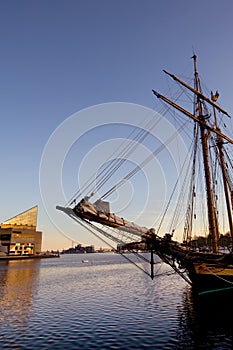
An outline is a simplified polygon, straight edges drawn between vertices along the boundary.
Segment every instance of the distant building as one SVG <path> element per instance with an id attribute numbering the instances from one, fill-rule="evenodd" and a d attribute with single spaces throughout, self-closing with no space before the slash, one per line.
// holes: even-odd
<path id="1" fill-rule="evenodd" d="M 78 245 L 73 248 L 73 247 L 66 250 L 64 250 L 63 249 L 62 254 L 74 254 L 91 253 L 95 253 L 95 249 L 93 245 L 84 247 L 80 244 L 78 244 Z"/>
<path id="2" fill-rule="evenodd" d="M 85 247 L 86 251 L 86 253 L 94 253 L 95 251 L 95 249 L 93 245 L 89 246 L 87 246 Z"/>
<path id="3" fill-rule="evenodd" d="M 35 206 L 30 209 L 24 212 L 23 212 L 12 218 L 7 220 L 0 225 L 0 251 L 9 255 L 33 255 L 41 253 L 42 237 L 42 232 L 36 231 L 38 206 Z"/>

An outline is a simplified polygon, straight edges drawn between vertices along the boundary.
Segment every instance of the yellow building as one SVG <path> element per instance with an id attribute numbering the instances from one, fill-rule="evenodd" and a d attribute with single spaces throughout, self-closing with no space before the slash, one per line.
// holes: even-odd
<path id="1" fill-rule="evenodd" d="M 23 212 L 12 218 L 7 220 L 0 225 L 0 252 L 6 253 L 8 255 L 33 255 L 41 253 L 42 236 L 42 232 L 36 231 L 38 206 L 35 206 L 30 209 L 24 212 Z"/>

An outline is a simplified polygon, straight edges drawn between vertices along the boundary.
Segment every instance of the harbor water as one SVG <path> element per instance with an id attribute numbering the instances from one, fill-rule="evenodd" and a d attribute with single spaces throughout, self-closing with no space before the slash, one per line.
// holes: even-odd
<path id="1" fill-rule="evenodd" d="M 90 254 L 63 255 L 59 258 L 35 260 L 7 261 L 0 261 L 0 326 L 1 330 L 0 349 L 184 349 L 233 349 L 233 305 L 231 297 L 227 297 L 218 292 L 199 296 L 193 293 L 191 287 L 179 276 L 175 274 L 165 274 L 167 267 L 162 264 L 156 264 L 156 272 L 160 275 L 152 280 L 144 273 L 120 255 L 111 253 L 96 253 Z"/>

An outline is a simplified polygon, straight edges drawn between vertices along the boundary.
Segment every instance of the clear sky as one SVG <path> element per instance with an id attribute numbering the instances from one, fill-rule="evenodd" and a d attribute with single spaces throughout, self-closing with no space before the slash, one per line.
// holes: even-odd
<path id="1" fill-rule="evenodd" d="M 212 0 L 181 1 L 165 0 L 82 0 L 0 0 L 0 43 L 1 47 L 0 64 L 0 94 L 1 132 L 0 143 L 1 165 L 0 200 L 0 222 L 34 206 L 39 204 L 38 228 L 44 232 L 43 249 L 59 249 L 71 247 L 71 242 L 55 227 L 53 218 L 49 218 L 43 205 L 40 191 L 39 178 L 41 158 L 47 142 L 57 127 L 73 114 L 95 105 L 112 102 L 120 102 L 138 104 L 151 109 L 154 105 L 154 98 L 150 89 L 162 90 L 164 86 L 163 68 L 178 74 L 191 67 L 191 57 L 194 49 L 199 58 L 199 70 L 211 89 L 219 89 L 222 104 L 229 112 L 233 112 L 233 20 L 233 2 L 229 0 L 220 1 Z M 99 131 L 103 137 L 98 141 L 98 132 L 89 137 L 90 146 L 85 150 L 90 150 L 92 141 L 101 142 L 107 141 L 106 134 L 113 135 L 106 128 Z M 92 243 L 92 238 L 81 233 L 72 238 L 85 245 Z M 66 161 L 67 166 L 63 171 L 68 174 L 70 168 L 75 173 L 75 159 L 71 154 Z M 72 229 L 69 218 L 63 220 L 67 226 L 67 236 Z M 53 191 L 48 181 L 48 192 L 53 196 Z M 75 189 L 77 181 L 75 177 L 71 189 Z M 67 175 L 71 184 L 73 178 Z M 72 194 L 67 190 L 67 197 Z M 54 203 L 61 206 L 65 203 Z M 93 240 L 95 247 L 99 245 Z"/>

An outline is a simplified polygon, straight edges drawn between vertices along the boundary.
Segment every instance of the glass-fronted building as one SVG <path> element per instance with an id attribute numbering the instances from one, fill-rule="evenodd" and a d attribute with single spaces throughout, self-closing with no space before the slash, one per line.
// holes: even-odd
<path id="1" fill-rule="evenodd" d="M 0 225 L 0 251 L 2 254 L 13 255 L 33 255 L 41 253 L 42 237 L 42 232 L 36 231 L 37 221 L 38 205 L 28 210 L 23 212 L 12 218 L 7 220 Z"/>

